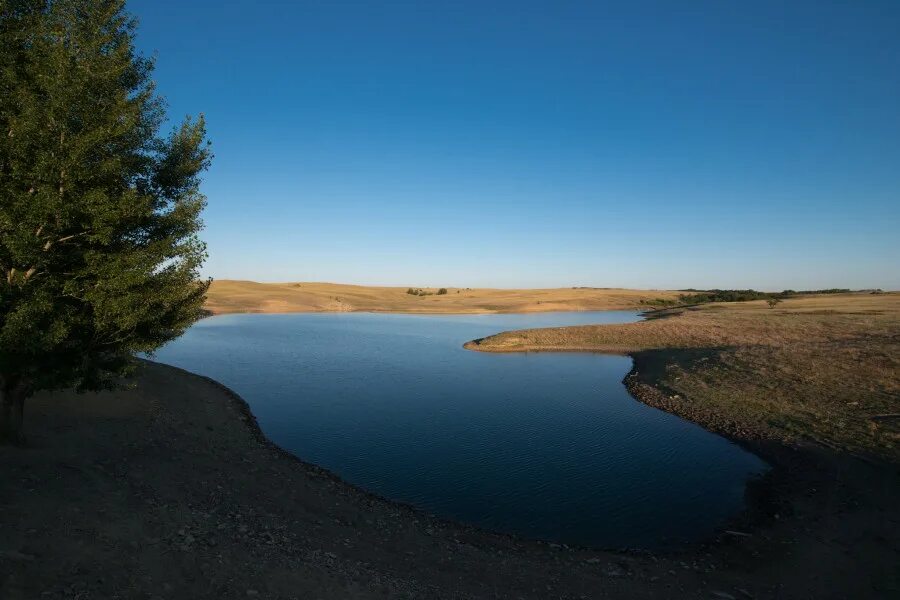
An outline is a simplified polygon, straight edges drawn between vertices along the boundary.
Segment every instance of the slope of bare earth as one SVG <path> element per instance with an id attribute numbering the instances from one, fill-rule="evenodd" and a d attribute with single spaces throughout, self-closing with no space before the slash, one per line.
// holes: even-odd
<path id="1" fill-rule="evenodd" d="M 848 451 L 879 456 L 900 464 L 900 293 L 808 296 L 789 299 L 771 309 L 763 302 L 715 304 L 658 313 L 657 318 L 633 324 L 571 327 L 507 332 L 466 344 L 468 348 L 483 351 L 594 351 L 632 354 L 636 364 L 628 385 L 640 399 L 740 439 L 769 438 L 791 442 L 808 438 L 824 445 Z"/>
<path id="2" fill-rule="evenodd" d="M 428 295 L 415 295 L 407 293 L 408 287 L 377 287 L 322 283 L 259 283 L 250 281 L 214 280 L 209 290 L 205 308 L 214 314 L 241 312 L 328 312 L 353 311 L 427 313 L 474 313 L 601 310 L 647 308 L 642 302 L 677 298 L 678 292 L 666 291 L 601 288 L 567 288 L 522 290 L 504 289 L 447 288 L 447 294 L 437 295 L 438 288 L 421 288 Z"/>
<path id="3" fill-rule="evenodd" d="M 811 460 L 806 454 L 793 470 L 791 456 L 783 457 L 782 484 L 801 490 L 783 504 L 766 500 L 772 486 L 751 486 L 749 513 L 716 538 L 672 555 L 585 550 L 522 540 L 446 522 L 368 494 L 282 452 L 264 439 L 243 401 L 217 383 L 171 367 L 146 362 L 130 390 L 78 396 L 72 393 L 43 394 L 28 404 L 28 446 L 21 448 L 0 447 L 0 594 L 4 600 L 138 598 L 142 599 L 487 598 L 895 598 L 898 588 L 898 483 L 881 466 L 825 450 Z"/>

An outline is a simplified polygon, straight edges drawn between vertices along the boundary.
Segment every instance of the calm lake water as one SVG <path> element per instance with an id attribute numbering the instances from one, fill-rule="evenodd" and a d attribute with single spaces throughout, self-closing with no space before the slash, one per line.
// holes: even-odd
<path id="1" fill-rule="evenodd" d="M 340 314 L 230 315 L 201 320 L 182 337 L 160 350 L 154 358 L 219 380 L 247 400 L 269 439 L 305 460 L 326 467 L 348 481 L 383 496 L 412 504 L 433 514 L 530 537 L 590 546 L 658 548 L 704 537 L 742 508 L 746 480 L 766 469 L 764 462 L 728 441 L 683 420 L 633 400 L 621 382 L 631 367 L 631 358 L 579 353 L 484 354 L 462 349 L 464 341 L 510 329 L 635 321 L 640 317 L 630 311 L 502 315 L 430 316 L 358 313 Z"/>

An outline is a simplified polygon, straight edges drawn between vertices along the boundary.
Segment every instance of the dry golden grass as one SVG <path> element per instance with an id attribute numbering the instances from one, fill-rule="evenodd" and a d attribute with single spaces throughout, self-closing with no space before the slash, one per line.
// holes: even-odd
<path id="1" fill-rule="evenodd" d="M 630 309 L 642 307 L 641 300 L 650 301 L 657 298 L 676 299 L 678 292 L 645 290 L 569 288 L 528 290 L 449 288 L 446 295 L 418 296 L 407 294 L 407 287 L 376 287 L 321 283 L 258 283 L 249 281 L 215 280 L 209 290 L 206 308 L 214 314 L 241 312 L 316 312 L 349 311 L 428 313 L 479 313 Z M 429 292 L 436 293 L 438 288 L 424 288 Z"/>
<path id="2" fill-rule="evenodd" d="M 894 418 L 876 419 L 871 417 L 900 413 L 900 292 L 877 295 L 855 294 L 813 296 L 790 299 L 771 309 L 763 302 L 716 304 L 674 311 L 671 316 L 625 325 L 585 326 L 508 332 L 466 344 L 469 348 L 484 351 L 593 351 L 636 354 L 662 349 L 665 365 L 654 373 L 653 384 L 682 404 L 674 410 L 708 421 L 713 415 L 736 424 L 737 431 L 751 430 L 782 439 L 811 438 L 823 444 L 852 451 L 878 454 L 900 460 L 900 439 Z M 677 349 L 710 349 L 706 352 L 681 352 Z"/>

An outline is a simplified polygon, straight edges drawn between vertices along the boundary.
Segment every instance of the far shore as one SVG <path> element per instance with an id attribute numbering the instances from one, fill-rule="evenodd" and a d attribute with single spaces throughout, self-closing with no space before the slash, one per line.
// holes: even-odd
<path id="1" fill-rule="evenodd" d="M 541 289 L 437 288 L 363 286 L 315 282 L 263 283 L 248 281 L 214 280 L 208 292 L 205 308 L 212 315 L 232 313 L 356 312 L 377 312 L 423 314 L 476 314 L 569 311 L 642 310 L 656 308 L 661 302 L 676 300 L 681 292 L 665 290 L 641 290 L 581 287 Z"/>

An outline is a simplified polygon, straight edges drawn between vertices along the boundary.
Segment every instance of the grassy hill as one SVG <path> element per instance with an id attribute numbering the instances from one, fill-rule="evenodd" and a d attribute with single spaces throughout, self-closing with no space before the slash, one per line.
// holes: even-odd
<path id="1" fill-rule="evenodd" d="M 206 308 L 214 314 L 242 312 L 329 312 L 352 311 L 425 313 L 470 313 L 607 310 L 645 308 L 663 300 L 675 300 L 680 293 L 671 291 L 637 290 L 598 288 L 519 289 L 447 288 L 447 294 L 438 294 L 439 288 L 379 287 L 321 283 L 260 283 L 249 281 L 215 280 L 209 290 Z M 422 294 L 408 293 L 411 289 Z"/>

